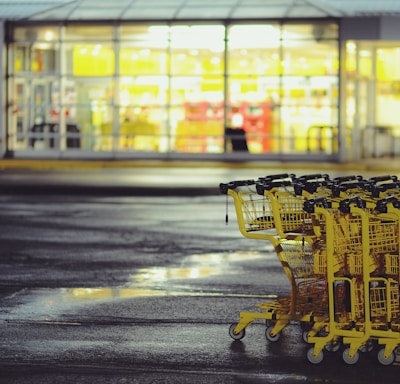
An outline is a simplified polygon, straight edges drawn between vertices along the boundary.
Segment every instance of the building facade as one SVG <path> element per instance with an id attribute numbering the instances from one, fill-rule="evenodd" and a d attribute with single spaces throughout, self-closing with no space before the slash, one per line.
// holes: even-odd
<path id="1" fill-rule="evenodd" d="M 2 30 L 4 44 L 2 52 L 3 89 L 2 100 L 1 152 L 3 157 L 26 158 L 192 159 L 295 160 L 351 161 L 364 157 L 393 155 L 400 151 L 400 127 L 397 116 L 400 106 L 400 34 L 395 26 L 399 19 L 391 17 L 316 19 L 288 19 L 257 21 L 135 22 L 124 21 L 104 22 L 98 21 L 4 22 Z"/>

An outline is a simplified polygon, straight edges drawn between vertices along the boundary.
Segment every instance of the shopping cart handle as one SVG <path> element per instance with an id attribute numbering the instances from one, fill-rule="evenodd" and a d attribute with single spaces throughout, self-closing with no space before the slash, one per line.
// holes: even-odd
<path id="1" fill-rule="evenodd" d="M 352 175 L 350 176 L 345 176 L 337 177 L 333 179 L 333 182 L 338 183 L 342 183 L 350 181 L 358 180 L 359 181 L 363 180 L 363 177 L 360 175 Z"/>
<path id="2" fill-rule="evenodd" d="M 326 209 L 331 208 L 331 204 L 327 199 L 326 197 L 320 196 L 321 197 L 317 197 L 314 199 L 306 200 L 303 205 L 303 209 L 308 213 L 314 213 L 315 209 L 315 205 L 322 205 L 322 207 Z"/>
<path id="3" fill-rule="evenodd" d="M 264 195 L 264 191 L 274 189 L 272 188 L 276 188 L 288 186 L 292 185 L 292 181 L 288 180 L 281 180 L 283 181 L 263 182 L 257 182 L 256 185 L 257 193 L 261 195 Z"/>
<path id="4" fill-rule="evenodd" d="M 276 180 L 287 179 L 292 179 L 296 178 L 296 175 L 294 174 L 282 173 L 283 174 L 279 174 L 269 175 L 264 177 L 260 177 L 259 180 L 263 182 L 278 181 Z"/>
<path id="5" fill-rule="evenodd" d="M 387 213 L 387 208 L 388 204 L 392 204 L 394 208 L 400 208 L 400 202 L 394 196 L 390 196 L 381 200 L 377 201 L 375 209 L 379 212 L 382 213 Z"/>
<path id="6" fill-rule="evenodd" d="M 298 183 L 294 183 L 293 186 L 295 194 L 295 195 L 300 196 L 302 195 L 304 188 L 305 190 L 305 185 L 303 184 Z"/>
<path id="7" fill-rule="evenodd" d="M 346 190 L 345 189 L 341 184 L 331 184 L 328 186 L 332 191 L 332 196 L 335 197 L 339 197 L 341 192 Z"/>
<path id="8" fill-rule="evenodd" d="M 303 192 L 304 191 L 305 191 L 311 194 L 315 193 L 319 187 L 326 186 L 329 184 L 329 181 L 310 181 L 312 182 L 300 183 L 294 183 L 293 185 L 295 194 L 299 196 L 301 196 Z"/>
<path id="9" fill-rule="evenodd" d="M 357 181 L 345 182 L 341 184 L 331 184 L 330 187 L 332 191 L 332 196 L 335 197 L 339 197 L 341 192 L 344 192 L 350 189 L 367 189 L 368 187 L 368 182 L 364 180 L 360 180 L 362 181 Z"/>
<path id="10" fill-rule="evenodd" d="M 320 179 L 329 180 L 329 175 L 327 174 L 322 174 L 318 173 L 320 174 L 314 174 L 304 175 L 298 178 L 297 177 L 297 181 L 302 182 L 312 180 L 316 180 Z"/>
<path id="11" fill-rule="evenodd" d="M 366 207 L 366 203 L 361 197 L 357 196 L 353 196 L 353 197 L 340 201 L 339 206 L 340 211 L 343 213 L 350 213 L 350 208 L 351 204 L 353 204 L 357 206 L 359 208 L 364 208 Z"/>
<path id="12" fill-rule="evenodd" d="M 387 181 L 391 180 L 395 182 L 398 181 L 398 177 L 393 175 L 384 175 L 382 176 L 378 176 L 370 178 L 368 180 L 373 183 L 379 183 L 377 182 Z"/>
<path id="13" fill-rule="evenodd" d="M 236 189 L 237 187 L 244 186 L 248 186 L 256 184 L 254 180 L 239 180 L 237 181 L 233 181 L 226 183 L 220 183 L 219 188 L 221 193 L 223 194 L 227 194 L 228 190 L 231 189 Z"/>
<path id="14" fill-rule="evenodd" d="M 388 183 L 377 185 L 375 185 L 371 186 L 371 190 L 370 191 L 373 197 L 377 198 L 378 197 L 379 197 L 381 192 L 385 192 L 388 190 L 399 190 L 400 188 L 400 182 L 395 182 L 393 183 Z"/>

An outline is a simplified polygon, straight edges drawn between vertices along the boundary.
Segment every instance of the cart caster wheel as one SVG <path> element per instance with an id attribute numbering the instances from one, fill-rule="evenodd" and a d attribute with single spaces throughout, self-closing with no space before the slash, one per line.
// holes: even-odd
<path id="1" fill-rule="evenodd" d="M 346 364 L 353 365 L 357 363 L 359 359 L 360 356 L 358 351 L 355 353 L 353 357 L 351 357 L 349 356 L 350 348 L 346 348 L 343 352 L 343 360 Z"/>
<path id="2" fill-rule="evenodd" d="M 380 364 L 387 366 L 391 365 L 394 362 L 395 358 L 395 354 L 392 352 L 386 359 L 384 355 L 385 351 L 385 348 L 383 348 L 379 350 L 378 355 L 378 360 Z"/>
<path id="3" fill-rule="evenodd" d="M 340 342 L 330 342 L 325 346 L 325 350 L 329 352 L 337 352 L 340 348 Z"/>
<path id="4" fill-rule="evenodd" d="M 308 339 L 309 331 L 306 331 L 306 330 L 302 332 L 302 338 L 305 343 L 308 344 Z"/>
<path id="5" fill-rule="evenodd" d="M 308 350 L 307 354 L 307 358 L 310 363 L 315 364 L 319 364 L 323 361 L 324 357 L 323 351 L 321 351 L 316 357 L 314 354 L 314 346 Z"/>
<path id="6" fill-rule="evenodd" d="M 373 343 L 371 342 L 367 342 L 367 343 L 361 346 L 359 350 L 363 353 L 367 353 L 372 351 L 373 349 Z"/>
<path id="7" fill-rule="evenodd" d="M 273 336 L 271 334 L 272 329 L 273 331 L 274 326 L 270 326 L 266 328 L 265 335 L 266 339 L 271 342 L 276 342 L 280 339 L 281 335 L 281 333 L 280 332 Z"/>
<path id="8" fill-rule="evenodd" d="M 232 324 L 229 329 L 229 334 L 232 339 L 237 340 L 241 340 L 245 335 L 245 329 L 242 329 L 239 333 L 235 333 L 234 330 L 236 328 L 237 324 Z"/>

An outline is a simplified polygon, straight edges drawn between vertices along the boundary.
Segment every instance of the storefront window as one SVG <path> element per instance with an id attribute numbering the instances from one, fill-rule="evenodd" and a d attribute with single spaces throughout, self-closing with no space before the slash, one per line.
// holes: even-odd
<path id="1" fill-rule="evenodd" d="M 271 151 L 271 138 L 273 134 L 272 119 L 273 100 L 279 101 L 279 84 L 280 62 L 279 58 L 280 36 L 280 26 L 276 24 L 260 25 L 234 25 L 228 28 L 228 61 L 227 65 L 229 77 L 227 87 L 228 103 L 225 132 L 227 143 L 226 148 L 227 152 L 236 150 L 236 143 L 238 150 L 247 150 L 251 153 L 263 153 Z"/>
<path id="2" fill-rule="evenodd" d="M 224 119 L 223 96 L 223 78 L 218 76 L 205 76 L 201 77 L 173 77 L 171 81 L 171 96 L 173 105 L 175 105 L 174 112 L 171 116 L 171 133 L 176 139 L 173 149 L 179 152 L 210 152 L 214 153 L 223 151 L 223 123 Z"/>
<path id="3" fill-rule="evenodd" d="M 332 141 L 337 129 L 338 65 L 337 26 L 328 24 L 271 24 L 269 25 L 235 25 L 228 28 L 228 73 L 228 102 L 230 106 L 227 123 L 229 128 L 241 128 L 245 131 L 249 152 L 254 153 L 279 152 L 292 153 L 314 151 L 332 153 Z M 316 146 L 322 131 L 328 144 Z M 233 119 L 239 112 L 241 116 L 241 127 L 235 126 Z"/>
<path id="4" fill-rule="evenodd" d="M 220 25 L 180 25 L 171 27 L 171 86 L 170 91 L 171 103 L 174 107 L 174 113 L 171 113 L 171 137 L 176 138 L 171 144 L 171 149 L 178 152 L 201 153 L 223 153 L 223 133 L 224 111 L 223 105 L 224 95 L 224 27 Z"/>
<path id="5" fill-rule="evenodd" d="M 228 28 L 228 73 L 231 75 L 279 75 L 280 71 L 280 58 L 279 54 L 280 42 L 280 26 L 277 24 L 261 25 L 234 25 Z"/>
<path id="6" fill-rule="evenodd" d="M 187 102 L 182 106 L 178 108 L 174 108 L 171 114 L 172 129 L 171 134 L 175 140 L 172 144 L 172 149 L 177 152 L 200 153 L 221 153 L 223 150 L 223 103 L 203 102 Z"/>
<path id="7" fill-rule="evenodd" d="M 136 24 L 124 22 L 119 25 L 101 24 L 16 27 L 11 43 L 10 66 L 12 72 L 9 80 L 12 97 L 9 112 L 14 148 L 57 148 L 62 151 L 71 148 L 94 151 L 212 153 L 218 154 L 234 151 L 229 136 L 241 130 L 246 149 L 250 154 L 281 153 L 332 153 L 338 125 L 338 66 L 337 25 L 329 22 L 278 22 L 251 24 L 238 23 L 225 26 L 221 24 Z M 55 129 L 43 134 L 32 131 L 39 118 L 47 124 L 54 124 Z M 373 62 L 366 56 L 361 63 L 366 72 L 370 71 Z M 54 141 L 38 142 L 37 135 Z M 31 146 L 33 137 L 37 142 Z"/>
<path id="8" fill-rule="evenodd" d="M 318 43 L 310 41 L 283 41 L 283 50 L 282 73 L 286 75 L 299 75 L 312 76 L 337 75 L 338 71 L 338 55 L 334 48 L 332 43 Z"/>
<path id="9" fill-rule="evenodd" d="M 338 57 L 337 36 L 332 40 L 333 31 L 329 25 L 325 26 L 319 24 L 315 25 L 302 25 L 298 26 L 294 25 L 283 25 L 283 38 L 282 43 L 283 47 L 282 66 L 282 73 L 288 75 L 305 75 L 310 76 L 333 75 L 337 75 L 339 66 Z M 326 41 L 326 36 L 331 38 Z"/>
<path id="10" fill-rule="evenodd" d="M 120 51 L 120 71 L 121 75 L 150 75 L 167 74 L 167 55 L 166 50 L 142 48 L 136 48 L 133 46 L 128 47 L 124 46 Z"/>
<path id="11" fill-rule="evenodd" d="M 291 137 L 291 140 L 286 140 L 286 144 L 283 148 L 283 152 L 311 152 L 320 151 L 326 153 L 333 153 L 334 144 L 332 141 L 337 134 L 338 111 L 336 102 L 338 95 L 338 81 L 337 77 L 293 77 L 283 77 L 283 91 L 281 121 L 282 136 L 286 138 Z"/>
<path id="12" fill-rule="evenodd" d="M 59 57 L 59 31 L 58 27 L 51 26 L 41 27 L 29 26 L 31 27 L 24 27 L 16 28 L 14 32 L 14 64 L 13 66 L 15 73 L 26 73 L 30 72 L 37 73 L 54 73 L 58 72 L 60 68 Z"/>
<path id="13" fill-rule="evenodd" d="M 57 44 L 43 43 L 45 44 L 24 45 L 17 45 L 15 49 L 15 54 L 14 69 L 16 73 L 22 73 L 26 72 L 37 73 L 56 73 L 59 69 L 59 49 Z"/>
<path id="14" fill-rule="evenodd" d="M 347 41 L 344 50 L 345 55 L 344 60 L 345 66 L 344 77 L 346 89 L 345 98 L 343 103 L 345 107 L 344 114 L 347 123 L 342 127 L 342 134 L 345 139 L 345 148 L 352 148 L 346 160 L 359 159 L 365 157 L 375 157 L 388 156 L 394 154 L 400 143 L 400 126 L 397 121 L 397 111 L 400 107 L 400 93 L 396 85 L 400 78 L 400 74 L 396 64 L 400 57 L 400 46 L 398 42 L 378 41 Z"/>
<path id="15" fill-rule="evenodd" d="M 108 43 L 107 44 L 103 43 L 89 44 L 83 43 L 85 44 L 66 44 L 66 70 L 68 75 L 81 76 L 110 76 L 114 74 L 114 53 L 112 45 Z"/>
<path id="16" fill-rule="evenodd" d="M 283 139 L 281 149 L 285 153 L 321 153 L 332 154 L 337 150 L 338 120 L 338 73 L 339 63 L 338 59 L 337 26 L 323 23 L 309 24 L 293 24 L 289 23 L 282 26 L 282 83 L 281 126 L 280 135 Z"/>
<path id="17" fill-rule="evenodd" d="M 168 100 L 168 88 L 169 84 L 168 77 L 164 76 L 135 76 L 131 77 L 120 77 L 120 105 L 129 109 L 129 107 L 158 105 L 165 105 Z M 130 118 L 127 114 L 126 118 Z"/>
<path id="18" fill-rule="evenodd" d="M 223 58 L 224 46 L 224 26 L 200 25 L 181 25 L 171 27 L 171 75 L 191 75 L 214 74 L 223 74 L 224 70 L 224 62 Z"/>
<path id="19" fill-rule="evenodd" d="M 120 129 L 119 150 L 124 151 L 147 151 L 164 152 L 168 150 L 168 143 L 166 143 L 167 135 L 167 111 L 166 107 L 161 107 L 140 105 L 132 106 L 128 105 L 120 109 L 120 115 L 124 117 L 120 125 Z"/>
<path id="20" fill-rule="evenodd" d="M 119 59 L 120 67 L 119 71 L 121 75 L 159 75 L 168 73 L 168 49 L 169 27 L 163 26 L 121 26 L 121 33 L 120 55 Z"/>
<path id="21" fill-rule="evenodd" d="M 112 100 L 113 90 L 113 83 L 111 78 L 76 78 L 67 78 L 64 89 L 63 106 L 67 123 L 71 125 L 75 125 L 77 130 L 82 134 L 82 148 L 93 150 L 111 151 L 113 148 L 114 127 L 113 129 L 113 104 Z"/>
<path id="22" fill-rule="evenodd" d="M 400 44 L 397 42 L 384 42 L 376 53 L 376 122 L 375 139 L 375 146 L 373 150 L 373 155 L 376 156 L 400 154 L 400 126 L 398 116 L 398 112 L 400 109 L 400 70 L 398 66 L 400 58 Z"/>

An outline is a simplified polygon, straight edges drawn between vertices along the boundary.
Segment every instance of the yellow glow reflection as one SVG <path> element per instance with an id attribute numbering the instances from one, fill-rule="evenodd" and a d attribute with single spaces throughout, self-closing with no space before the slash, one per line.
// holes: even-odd
<path id="1" fill-rule="evenodd" d="M 101 301 L 110 299 L 121 298 L 119 299 L 128 298 L 138 297 L 153 296 L 164 296 L 171 293 L 167 291 L 144 289 L 126 288 L 116 287 L 112 287 L 110 288 L 74 288 L 66 290 L 66 298 L 70 300 L 72 299 L 76 300 L 87 301 Z"/>
<path id="2" fill-rule="evenodd" d="M 64 295 L 67 300 L 81 301 L 99 301 L 139 297 L 177 295 L 199 295 L 196 293 L 192 293 L 185 291 L 180 292 L 171 290 L 159 289 L 160 285 L 170 280 L 186 280 L 204 278 L 212 276 L 233 273 L 237 273 L 237 267 L 232 267 L 233 263 L 268 257 L 268 254 L 257 252 L 235 252 L 223 254 L 217 253 L 212 253 L 204 255 L 193 255 L 183 260 L 181 266 L 167 267 L 154 267 L 138 269 L 134 274 L 130 275 L 131 281 L 128 286 L 124 287 L 88 288 L 73 288 L 64 290 Z"/>
<path id="3" fill-rule="evenodd" d="M 132 282 L 140 286 L 155 286 L 168 280 L 181 279 L 181 280 L 205 278 L 212 276 L 233 273 L 235 270 L 229 267 L 231 263 L 261 258 L 267 257 L 259 252 L 234 252 L 225 254 L 215 253 L 200 255 L 193 255 L 187 258 L 183 261 L 181 266 L 167 267 L 156 267 L 140 269 L 130 276 Z"/>

